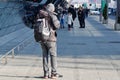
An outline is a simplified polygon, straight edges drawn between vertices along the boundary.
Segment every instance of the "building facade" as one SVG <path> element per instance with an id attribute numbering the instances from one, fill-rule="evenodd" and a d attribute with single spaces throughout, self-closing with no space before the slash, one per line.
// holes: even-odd
<path id="1" fill-rule="evenodd" d="M 101 0 L 71 0 L 70 3 L 70 4 L 74 4 L 76 6 L 74 7 L 79 7 L 81 4 L 81 7 L 84 3 L 88 8 L 101 8 Z M 116 8 L 116 0 L 108 0 L 109 4 L 109 8 Z"/>

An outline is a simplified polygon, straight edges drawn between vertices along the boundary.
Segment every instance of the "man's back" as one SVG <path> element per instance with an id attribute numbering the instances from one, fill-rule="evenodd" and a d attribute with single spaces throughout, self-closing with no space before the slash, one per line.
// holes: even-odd
<path id="1" fill-rule="evenodd" d="M 37 17 L 37 20 L 41 18 L 45 18 L 45 22 L 46 20 L 48 22 L 47 26 L 48 25 L 50 29 L 50 35 L 48 39 L 46 40 L 51 41 L 56 41 L 56 34 L 55 36 L 56 32 L 56 28 L 57 30 L 60 26 L 60 22 L 58 20 L 56 15 L 55 14 L 44 9 L 42 10 L 40 10 Z M 35 35 L 35 39 L 37 42 L 40 41 L 46 41 L 44 39 L 40 38 L 40 34 L 37 34 L 39 33 L 34 30 Z"/>

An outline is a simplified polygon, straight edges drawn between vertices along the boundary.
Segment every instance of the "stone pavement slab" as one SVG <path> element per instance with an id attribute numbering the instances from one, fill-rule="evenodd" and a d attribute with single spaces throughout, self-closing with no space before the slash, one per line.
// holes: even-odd
<path id="1" fill-rule="evenodd" d="M 86 55 L 87 56 L 82 56 L 78 58 L 68 57 L 58 57 L 58 72 L 63 75 L 63 76 L 64 77 L 55 79 L 56 80 L 120 80 L 120 67 L 119 62 L 120 64 L 120 60 L 116 59 L 115 56 L 100 56 L 98 58 L 96 54 L 96 56 Z M 0 67 L 0 80 L 33 80 L 43 80 L 45 79 L 41 78 L 43 76 L 42 63 L 42 58 L 38 56 L 17 56 L 13 59 L 9 57 L 9 59 L 8 64 L 5 65 L 1 64 Z M 118 57 L 120 58 L 120 56 L 118 54 L 117 58 Z M 49 80 L 54 80 L 52 79 L 46 79 Z M 113 58 L 111 57 L 115 57 Z"/>

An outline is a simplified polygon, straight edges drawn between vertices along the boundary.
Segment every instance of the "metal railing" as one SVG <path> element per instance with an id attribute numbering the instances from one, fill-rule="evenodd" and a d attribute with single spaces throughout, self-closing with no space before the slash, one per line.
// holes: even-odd
<path id="1" fill-rule="evenodd" d="M 19 51 L 25 47 L 32 42 L 32 36 L 26 39 L 6 53 L 5 53 L 6 54 L 0 57 L 0 60 L 3 64 L 7 64 L 8 61 L 8 55 L 12 54 L 12 58 L 14 58 L 15 55 L 15 50 L 17 49 L 17 51 Z M 4 61 L 3 60 L 4 60 Z M 2 61 L 3 61 L 3 62 Z"/>

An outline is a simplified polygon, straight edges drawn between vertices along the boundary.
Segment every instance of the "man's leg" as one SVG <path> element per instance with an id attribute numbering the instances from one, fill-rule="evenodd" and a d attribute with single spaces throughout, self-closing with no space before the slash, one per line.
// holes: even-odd
<path id="1" fill-rule="evenodd" d="M 57 70 L 57 58 L 55 57 L 58 57 L 54 55 L 50 55 L 51 57 L 51 74 L 56 74 L 57 72 L 56 68 Z"/>
<path id="2" fill-rule="evenodd" d="M 57 55 L 56 42 L 49 42 L 48 46 L 49 45 L 50 58 L 51 66 L 51 74 L 56 74 L 57 70 Z"/>
<path id="3" fill-rule="evenodd" d="M 83 20 L 82 25 L 83 28 L 85 28 L 85 20 Z"/>
<path id="4" fill-rule="evenodd" d="M 43 57 L 43 67 L 44 73 L 44 77 L 48 77 L 49 76 L 49 72 L 48 61 L 48 49 L 46 45 L 44 44 L 46 43 L 41 43 L 42 51 L 43 55 L 42 53 Z"/>
<path id="5" fill-rule="evenodd" d="M 80 28 L 82 28 L 82 21 L 80 19 Z"/>
<path id="6" fill-rule="evenodd" d="M 73 28 L 73 23 L 72 21 L 71 28 Z"/>
<path id="7" fill-rule="evenodd" d="M 49 52 L 50 50 L 50 54 L 51 68 L 51 78 L 62 77 L 62 75 L 58 74 L 57 71 L 57 49 L 56 42 L 50 42 L 50 47 Z"/>

